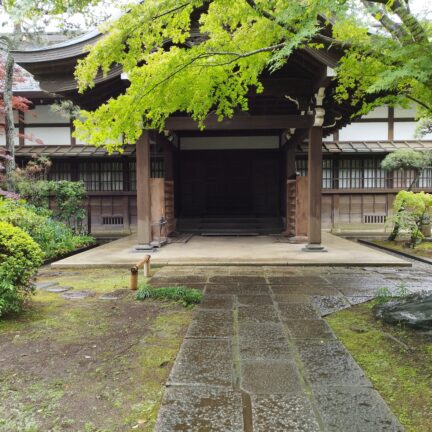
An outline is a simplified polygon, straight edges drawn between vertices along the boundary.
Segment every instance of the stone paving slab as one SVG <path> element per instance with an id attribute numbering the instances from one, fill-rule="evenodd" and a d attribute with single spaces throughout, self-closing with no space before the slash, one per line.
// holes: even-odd
<path id="1" fill-rule="evenodd" d="M 271 295 L 258 295 L 260 296 L 254 295 L 239 295 L 237 296 L 238 300 L 238 305 L 239 307 L 246 306 L 262 306 L 273 305 L 273 299 L 269 296 Z"/>
<path id="2" fill-rule="evenodd" d="M 247 321 L 255 322 L 260 323 L 266 323 L 270 322 L 277 323 L 279 322 L 279 318 L 276 310 L 273 305 L 265 305 L 261 306 L 252 306 L 240 307 L 238 311 L 238 318 L 240 323 Z"/>
<path id="3" fill-rule="evenodd" d="M 334 287 L 328 286 L 319 286 L 297 285 L 293 286 L 285 285 L 271 285 L 271 290 L 275 295 L 294 294 L 298 294 L 303 295 L 306 293 L 309 295 L 336 296 L 341 295 L 340 291 Z"/>
<path id="4" fill-rule="evenodd" d="M 287 359 L 283 361 L 252 361 L 246 360 L 241 362 L 241 376 L 240 380 L 242 390 L 254 395 L 261 394 L 283 394 L 301 391 L 300 376 L 297 368 L 294 362 Z"/>
<path id="5" fill-rule="evenodd" d="M 242 402 L 240 393 L 229 390 L 209 388 L 179 387 L 171 387 L 166 390 L 154 432 L 185 431 L 228 432 L 243 432 L 243 417 L 239 415 L 242 411 Z"/>
<path id="6" fill-rule="evenodd" d="M 81 290 L 79 291 L 68 291 L 64 293 L 61 297 L 65 299 L 72 300 L 77 300 L 95 296 L 95 291 Z"/>
<path id="7" fill-rule="evenodd" d="M 321 432 L 310 402 L 308 398 L 301 394 L 292 393 L 294 394 L 262 395 L 252 395 L 252 405 L 253 427 L 253 432 L 280 432 L 284 431 L 301 432 Z"/>
<path id="8" fill-rule="evenodd" d="M 69 286 L 62 286 L 54 285 L 56 286 L 51 286 L 47 288 L 44 288 L 45 291 L 53 293 L 61 293 L 69 291 L 73 289 L 73 287 Z"/>
<path id="9" fill-rule="evenodd" d="M 227 338 L 232 336 L 233 332 L 232 314 L 231 310 L 216 310 L 212 311 L 206 310 L 197 310 L 194 315 L 194 317 L 188 329 L 186 336 L 188 338 Z"/>
<path id="10" fill-rule="evenodd" d="M 203 299 L 199 306 L 199 309 L 216 309 L 231 310 L 234 306 L 234 295 L 215 295 L 207 294 Z"/>
<path id="11" fill-rule="evenodd" d="M 35 285 L 36 289 L 39 289 L 44 290 L 51 287 L 59 285 L 58 282 L 52 281 L 48 282 L 37 282 Z"/>
<path id="12" fill-rule="evenodd" d="M 345 297 L 337 296 L 311 296 L 311 301 L 319 313 L 322 317 L 330 314 L 350 307 L 351 305 L 349 301 Z"/>
<path id="13" fill-rule="evenodd" d="M 320 317 L 317 311 L 312 304 L 304 303 L 278 303 L 278 306 L 282 320 L 318 320 Z"/>
<path id="14" fill-rule="evenodd" d="M 335 339 L 335 335 L 325 321 L 319 319 L 315 320 L 286 320 L 285 323 L 292 338 L 295 339 L 302 339 L 311 340 L 309 339 L 326 340 Z"/>
<path id="15" fill-rule="evenodd" d="M 285 334 L 283 325 L 276 323 L 259 323 L 247 321 L 239 324 L 239 348 L 241 360 L 281 360 L 291 358 L 293 354 Z"/>
<path id="16" fill-rule="evenodd" d="M 183 384 L 213 386 L 220 386 L 231 387 L 233 378 L 232 375 L 232 362 L 231 341 L 224 339 L 215 339 L 211 340 L 201 339 L 185 339 L 180 350 L 170 375 L 169 380 L 169 384 Z"/>
<path id="17" fill-rule="evenodd" d="M 295 342 L 303 363 L 306 378 L 312 385 L 339 386 L 345 385 L 358 386 L 372 386 L 369 380 L 366 378 L 364 373 L 341 343 L 336 341 L 319 342 L 303 341 Z"/>
<path id="18" fill-rule="evenodd" d="M 354 387 L 323 387 L 314 389 L 314 394 L 318 407 L 326 428 L 328 432 L 401 432 L 404 430 L 389 409 L 378 393 L 374 390 L 370 388 Z"/>
<path id="19" fill-rule="evenodd" d="M 160 270 L 156 283 L 167 280 L 166 275 L 170 275 L 171 284 L 188 277 L 191 283 L 205 285 L 203 302 L 196 309 L 195 314 L 171 372 L 155 430 L 159 432 L 184 431 L 257 432 L 361 432 L 402 431 L 400 425 L 352 357 L 337 339 L 321 316 L 352 305 L 370 300 L 383 281 L 382 275 L 368 270 L 358 269 L 351 273 L 347 269 L 311 268 L 253 268 L 249 267 L 199 268 L 189 267 L 177 279 L 171 268 Z M 190 278 L 193 274 L 200 279 Z M 342 283 L 337 283 L 339 276 Z"/>
<path id="20" fill-rule="evenodd" d="M 224 284 L 207 284 L 205 289 L 207 294 L 216 295 L 226 294 L 237 295 L 270 295 L 270 291 L 268 285 L 258 285 L 244 286 Z"/>

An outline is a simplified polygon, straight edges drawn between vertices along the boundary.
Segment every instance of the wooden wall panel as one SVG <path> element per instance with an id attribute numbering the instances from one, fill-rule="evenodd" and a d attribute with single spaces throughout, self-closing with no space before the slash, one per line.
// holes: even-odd
<path id="1" fill-rule="evenodd" d="M 333 196 L 331 195 L 326 195 L 322 196 L 322 228 L 326 229 L 327 228 L 331 228 L 332 224 L 333 216 Z"/>
<path id="2" fill-rule="evenodd" d="M 308 178 L 300 176 L 296 180 L 296 236 L 302 237 L 308 235 L 308 219 L 309 215 L 308 196 Z"/>

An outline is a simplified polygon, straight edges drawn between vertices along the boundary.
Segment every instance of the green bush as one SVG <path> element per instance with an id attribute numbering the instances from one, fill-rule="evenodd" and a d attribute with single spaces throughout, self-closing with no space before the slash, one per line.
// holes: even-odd
<path id="1" fill-rule="evenodd" d="M 181 302 L 185 306 L 189 306 L 201 303 L 203 296 L 202 292 L 196 289 L 191 289 L 183 286 L 177 287 L 172 287 L 152 288 L 145 284 L 143 284 L 138 290 L 136 298 L 139 300 L 144 300 L 148 298 L 163 299 Z"/>
<path id="2" fill-rule="evenodd" d="M 32 279 L 37 272 L 38 268 L 43 262 L 43 255 L 42 251 L 35 241 L 23 230 L 5 222 L 0 222 L 0 317 L 8 313 L 20 311 L 25 297 L 32 293 L 34 289 Z"/>
<path id="3" fill-rule="evenodd" d="M 93 237 L 82 235 L 75 235 L 70 227 L 60 222 L 55 221 L 51 211 L 43 208 L 38 208 L 34 206 L 27 204 L 23 201 L 18 201 L 0 198 L 0 221 L 7 222 L 22 229 L 30 235 L 39 245 L 43 251 L 46 259 L 56 258 L 77 249 L 94 243 Z"/>
<path id="4" fill-rule="evenodd" d="M 87 195 L 83 182 L 67 181 L 58 181 L 36 180 L 25 178 L 21 178 L 16 184 L 18 192 L 24 200 L 35 207 L 49 209 L 50 199 L 54 200 L 55 206 L 52 215 L 55 219 L 66 224 L 77 232 L 82 234 L 83 228 L 83 223 L 86 217 L 86 211 L 84 207 L 84 203 Z"/>

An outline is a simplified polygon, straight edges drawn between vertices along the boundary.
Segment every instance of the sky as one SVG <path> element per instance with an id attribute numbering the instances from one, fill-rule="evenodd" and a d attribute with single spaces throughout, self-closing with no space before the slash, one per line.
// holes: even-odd
<path id="1" fill-rule="evenodd" d="M 98 13 L 98 9 L 106 15 L 109 15 L 114 18 L 120 15 L 122 10 L 122 6 L 133 3 L 140 0 L 104 0 L 112 4 L 110 6 L 104 5 L 103 8 L 96 6 L 94 10 L 96 16 Z M 410 0 L 410 6 L 412 11 L 422 17 L 427 17 L 432 20 L 432 0 Z M 13 31 L 13 27 L 10 22 L 6 13 L 0 8 L 0 33 L 4 32 L 4 33 Z M 85 27 L 83 16 L 82 14 L 77 14 L 67 19 L 72 23 L 77 26 L 81 27 L 83 31 L 86 30 L 90 31 L 92 28 Z M 58 32 L 59 30 L 58 22 L 52 22 L 49 26 L 43 25 L 44 30 L 47 32 Z"/>

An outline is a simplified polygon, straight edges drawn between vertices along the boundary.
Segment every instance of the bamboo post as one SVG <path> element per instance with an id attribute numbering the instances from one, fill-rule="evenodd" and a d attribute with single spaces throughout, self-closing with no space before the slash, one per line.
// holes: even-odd
<path id="1" fill-rule="evenodd" d="M 149 278 L 150 274 L 150 261 L 151 257 L 150 255 L 146 255 L 143 259 L 133 266 L 131 267 L 130 288 L 132 290 L 137 290 L 138 288 L 138 272 L 140 268 L 143 268 L 144 276 Z"/>

